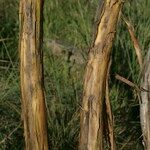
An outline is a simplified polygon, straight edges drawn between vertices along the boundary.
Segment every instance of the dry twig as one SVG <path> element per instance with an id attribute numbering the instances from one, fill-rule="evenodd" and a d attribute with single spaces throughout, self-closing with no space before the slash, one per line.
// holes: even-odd
<path id="1" fill-rule="evenodd" d="M 123 16 L 122 17 L 127 26 L 128 30 L 130 34 L 131 39 L 133 43 L 137 57 L 139 65 L 140 65 L 140 70 L 142 70 L 143 63 L 142 56 L 141 47 L 140 49 L 139 43 L 136 37 L 134 32 L 134 28 L 130 22 Z"/>

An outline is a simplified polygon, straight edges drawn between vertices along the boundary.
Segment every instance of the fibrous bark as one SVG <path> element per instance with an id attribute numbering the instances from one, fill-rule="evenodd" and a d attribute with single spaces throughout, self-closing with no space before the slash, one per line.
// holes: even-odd
<path id="1" fill-rule="evenodd" d="M 19 44 L 20 52 L 20 66 L 21 86 L 22 108 L 22 115 L 24 124 L 24 128 L 25 144 L 26 150 L 48 150 L 47 124 L 46 123 L 46 111 L 44 95 L 43 81 L 42 48 L 42 18 L 43 0 L 20 0 L 20 10 L 19 14 L 20 24 L 20 46 Z"/>
<path id="2" fill-rule="evenodd" d="M 82 103 L 81 116 L 80 121 L 81 123 L 80 128 L 81 126 L 80 133 L 80 144 L 79 146 L 80 150 L 102 150 L 103 148 L 103 108 L 106 86 L 106 82 L 107 72 L 110 56 L 113 41 L 116 30 L 116 26 L 118 18 L 119 13 L 122 5 L 122 1 L 120 0 L 105 0 L 103 4 L 101 13 L 98 25 L 96 30 L 95 39 L 93 43 L 89 52 L 89 57 L 86 69 L 84 83 L 83 98 Z"/>

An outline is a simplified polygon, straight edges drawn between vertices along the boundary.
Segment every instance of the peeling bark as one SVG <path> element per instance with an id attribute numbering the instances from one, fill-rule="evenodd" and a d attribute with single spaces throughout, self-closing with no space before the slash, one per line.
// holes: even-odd
<path id="1" fill-rule="evenodd" d="M 114 130 L 114 124 L 113 115 L 112 111 L 111 106 L 109 95 L 109 86 L 108 81 L 110 69 L 111 63 L 111 59 L 108 67 L 106 82 L 106 88 L 105 101 L 105 105 L 103 113 L 105 113 L 104 116 L 105 117 L 104 120 L 104 124 L 106 125 L 105 130 L 106 128 L 106 132 L 108 139 L 108 140 L 110 147 L 111 150 L 116 150 L 116 144 Z"/>
<path id="2" fill-rule="evenodd" d="M 48 150 L 47 124 L 46 123 L 46 111 L 44 95 L 43 78 L 42 45 L 42 29 L 43 31 L 42 21 L 43 1 L 41 0 L 20 0 L 20 10 L 19 14 L 20 24 L 20 48 L 20 66 L 21 86 L 22 108 L 22 114 L 24 125 L 25 146 L 26 150 Z"/>
<path id="3" fill-rule="evenodd" d="M 106 87 L 106 83 L 107 71 L 109 63 L 111 50 L 114 37 L 116 30 L 116 26 L 118 18 L 119 13 L 122 5 L 122 1 L 120 0 L 106 0 L 104 1 L 102 9 L 99 22 L 97 26 L 97 31 L 95 35 L 95 39 L 89 52 L 89 57 L 86 69 L 84 83 L 83 97 L 82 104 L 80 123 L 81 124 L 80 135 L 80 142 L 79 149 L 82 150 L 102 150 L 103 148 L 103 107 Z"/>

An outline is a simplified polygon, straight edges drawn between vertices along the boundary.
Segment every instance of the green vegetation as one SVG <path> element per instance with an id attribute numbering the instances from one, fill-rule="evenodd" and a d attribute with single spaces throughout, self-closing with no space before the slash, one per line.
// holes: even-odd
<path id="1" fill-rule="evenodd" d="M 63 57 L 64 54 L 57 56 L 52 54 L 52 48 L 47 46 L 44 42 L 44 56 L 45 83 L 48 118 L 49 143 L 53 150 L 70 150 L 77 149 L 79 132 L 79 113 L 82 94 L 82 84 L 85 65 L 86 64 L 80 65 L 69 61 Z M 18 0 L 1 0 L 0 3 L 0 80 L 0 149 L 19 150 L 23 149 L 23 130 L 21 122 L 20 89 L 19 91 L 19 71 L 18 48 Z M 142 150 L 141 137 L 139 114 L 138 96 L 135 90 L 115 79 L 114 74 L 117 73 L 127 78 L 137 84 L 139 84 L 139 68 L 136 57 L 134 48 L 124 22 L 120 19 L 118 23 L 118 28 L 112 54 L 112 62 L 110 78 L 110 96 L 114 114 L 115 126 L 117 145 L 119 150 Z M 74 50 L 84 55 L 85 61 L 86 62 L 88 50 L 92 39 L 92 34 L 94 19 L 94 15 L 98 4 L 98 0 L 94 0 L 90 1 L 86 0 L 62 0 L 45 0 L 44 15 L 44 41 L 45 39 L 49 41 L 53 40 L 63 45 L 63 50 L 68 51 Z M 144 56 L 150 45 L 150 21 L 149 17 L 150 11 L 150 0 L 137 0 L 135 1 L 127 1 L 123 10 L 123 14 L 131 21 L 135 28 L 135 32 L 141 46 L 143 55 Z"/>

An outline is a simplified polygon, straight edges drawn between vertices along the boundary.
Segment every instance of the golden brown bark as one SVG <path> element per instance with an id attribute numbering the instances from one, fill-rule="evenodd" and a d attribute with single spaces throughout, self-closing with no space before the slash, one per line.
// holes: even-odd
<path id="1" fill-rule="evenodd" d="M 46 111 L 44 95 L 43 80 L 42 51 L 41 47 L 42 43 L 42 17 L 43 1 L 41 0 L 20 0 L 20 10 L 19 14 L 20 24 L 20 66 L 21 86 L 22 108 L 22 115 L 24 123 L 24 128 L 25 144 L 26 150 L 48 150 L 47 124 L 46 123 Z"/>
<path id="2" fill-rule="evenodd" d="M 122 5 L 122 1 L 120 0 L 105 0 L 104 4 L 102 8 L 102 11 L 99 23 L 97 27 L 96 37 L 91 49 L 90 48 L 88 63 L 86 69 L 84 83 L 83 99 L 82 103 L 81 116 L 80 122 L 81 122 L 80 140 L 80 144 L 79 146 L 80 150 L 102 150 L 103 148 L 103 106 L 106 87 L 106 84 L 107 70 L 109 62 L 112 45 L 112 44 L 116 30 L 116 26 L 118 18 L 119 13 Z"/>

